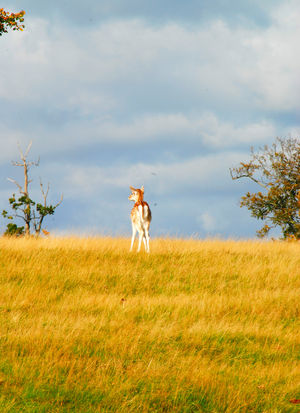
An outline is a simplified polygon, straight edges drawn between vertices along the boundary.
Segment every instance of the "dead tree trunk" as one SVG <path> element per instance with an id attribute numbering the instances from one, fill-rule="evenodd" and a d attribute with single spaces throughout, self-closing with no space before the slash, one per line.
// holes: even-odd
<path id="1" fill-rule="evenodd" d="M 50 204 L 47 204 L 47 198 L 49 190 L 49 183 L 45 192 L 42 182 L 40 180 L 40 186 L 43 199 L 43 203 L 36 202 L 31 199 L 29 193 L 29 186 L 32 181 L 29 178 L 29 170 L 32 165 L 37 166 L 39 165 L 39 160 L 36 162 L 28 161 L 27 157 L 31 147 L 32 143 L 31 141 L 24 154 L 19 145 L 19 149 L 21 161 L 16 162 L 12 162 L 14 166 L 18 166 L 23 168 L 24 178 L 24 186 L 20 185 L 16 180 L 10 178 L 8 179 L 17 186 L 21 196 L 16 199 L 15 194 L 9 199 L 9 201 L 14 212 L 14 216 L 23 220 L 25 225 L 25 235 L 29 236 L 32 228 L 37 236 L 40 234 L 44 218 L 49 215 L 53 215 L 56 209 L 61 203 L 63 199 L 63 195 L 58 203 L 54 205 Z M 9 219 L 13 219 L 4 209 L 2 215 Z"/>
<path id="2" fill-rule="evenodd" d="M 27 160 L 27 157 L 32 145 L 32 142 L 30 142 L 24 154 L 19 144 L 18 146 L 21 160 L 21 162 L 14 161 L 11 163 L 15 166 L 23 167 L 24 177 L 24 188 L 16 181 L 10 178 L 8 178 L 11 182 L 15 183 L 18 188 L 20 193 L 25 197 L 24 207 L 22 211 L 23 211 L 23 216 L 19 216 L 24 220 L 25 226 L 25 235 L 28 236 L 30 235 L 30 226 L 32 218 L 31 207 L 29 200 L 30 200 L 28 191 L 29 185 L 31 181 L 28 174 L 29 170 L 32 165 L 37 166 L 39 165 L 39 160 L 36 162 Z"/>

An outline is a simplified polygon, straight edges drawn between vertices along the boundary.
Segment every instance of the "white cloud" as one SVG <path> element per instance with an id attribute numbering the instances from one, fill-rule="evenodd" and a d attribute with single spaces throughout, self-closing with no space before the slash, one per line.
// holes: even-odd
<path id="1" fill-rule="evenodd" d="M 224 153 L 197 157 L 183 161 L 179 161 L 167 164 L 159 163 L 146 164 L 141 162 L 130 165 L 115 165 L 112 167 L 102 167 L 96 166 L 84 167 L 76 165 L 71 165 L 63 166 L 55 164 L 47 166 L 49 170 L 55 170 L 62 177 L 59 185 L 67 190 L 64 191 L 67 197 L 85 196 L 89 196 L 96 193 L 101 196 L 115 190 L 128 189 L 130 185 L 138 187 L 144 184 L 146 189 L 150 188 L 151 192 L 158 195 L 164 194 L 165 195 L 175 194 L 180 198 L 182 193 L 189 190 L 192 194 L 195 192 L 203 191 L 203 193 L 210 191 L 224 191 L 226 187 L 232 184 L 229 172 L 229 168 L 236 165 L 242 160 L 247 158 L 247 154 L 236 152 L 228 152 Z"/>
<path id="2" fill-rule="evenodd" d="M 192 145 L 196 142 L 202 142 L 206 147 L 221 150 L 245 145 L 249 146 L 257 144 L 263 144 L 273 139 L 277 135 L 281 135 L 292 130 L 280 131 L 269 121 L 264 120 L 236 127 L 234 123 L 221 121 L 214 113 L 205 112 L 196 116 L 190 116 L 184 113 L 164 114 L 151 114 L 138 117 L 131 122 L 117 123 L 105 118 L 94 121 L 83 121 L 78 124 L 70 121 L 59 131 L 54 130 L 36 131 L 34 135 L 31 130 L 22 130 L 21 126 L 10 125 L 3 127 L 0 131 L 0 143 L 4 149 L 0 154 L 0 163 L 6 163 L 17 156 L 17 143 L 20 142 L 23 148 L 33 139 L 33 147 L 31 152 L 40 155 L 53 153 L 53 157 L 57 152 L 65 152 L 67 157 L 69 149 L 76 150 L 89 144 L 114 143 L 127 143 L 132 149 L 137 144 L 161 142 L 171 139 L 174 145 Z M 296 126 L 293 131 L 297 130 Z"/>
<path id="3" fill-rule="evenodd" d="M 216 217 L 215 217 L 209 212 L 203 212 L 198 218 L 197 216 L 197 220 L 202 227 L 203 227 L 205 231 L 209 233 L 214 232 L 217 228 L 217 226 Z"/>
<path id="4" fill-rule="evenodd" d="M 249 53 L 247 62 L 242 73 L 246 86 L 250 88 L 257 94 L 257 105 L 263 109 L 271 109 L 284 111 L 299 111 L 300 107 L 299 101 L 300 79 L 299 75 L 300 69 L 299 43 L 300 31 L 299 21 L 300 17 L 300 4 L 296 1 L 291 0 L 280 4 L 278 8 L 274 9 L 272 16 L 272 25 L 268 28 L 252 34 L 244 41 L 245 46 Z"/>
<path id="5" fill-rule="evenodd" d="M 44 19 L 28 18 L 28 26 L 23 33 L 12 33 L 5 39 L 4 46 L 6 50 L 0 82 L 0 96 L 6 99 L 33 101 L 38 102 L 46 101 L 57 107 L 76 103 L 85 114 L 87 101 L 93 102 L 91 112 L 96 113 L 98 105 L 100 110 L 104 111 L 119 103 L 126 104 L 117 88 L 131 85 L 133 94 L 137 86 L 145 89 L 145 101 L 147 92 L 159 82 L 164 82 L 172 88 L 198 94 L 199 98 L 222 103 L 254 107 L 288 110 L 300 108 L 298 101 L 300 59 L 298 51 L 299 26 L 300 8 L 298 2 L 290 1 L 274 10 L 272 25 L 267 28 L 256 28 L 230 27 L 221 20 L 213 21 L 206 25 L 190 28 L 170 23 L 157 27 L 153 27 L 141 20 L 111 21 L 96 27 L 75 31 L 65 27 L 51 27 Z M 159 99 L 168 99 L 160 94 Z"/>
<path id="6" fill-rule="evenodd" d="M 22 132 L 13 128 L 13 127 L 10 128 L 3 126 L 0 129 L 0 148 L 1 146 L 0 155 L 0 163 L 6 164 L 12 160 L 16 160 L 18 157 L 18 150 L 17 143 L 23 141 L 24 136 Z"/>
<path id="7" fill-rule="evenodd" d="M 184 140 L 187 144 L 196 141 L 202 141 L 206 146 L 216 148 L 225 148 L 235 146 L 242 144 L 252 144 L 265 142 L 273 138 L 276 134 L 276 128 L 271 122 L 263 120 L 237 127 L 232 123 L 219 120 L 215 114 L 207 112 L 194 116 L 190 116 L 183 113 L 169 114 L 157 114 L 149 115 L 137 118 L 133 122 L 124 124 L 116 124 L 112 122 L 104 122 L 98 125 L 101 136 L 97 137 L 100 141 L 108 139 L 115 141 L 138 142 L 158 140 L 163 140 L 171 137 L 176 142 Z"/>

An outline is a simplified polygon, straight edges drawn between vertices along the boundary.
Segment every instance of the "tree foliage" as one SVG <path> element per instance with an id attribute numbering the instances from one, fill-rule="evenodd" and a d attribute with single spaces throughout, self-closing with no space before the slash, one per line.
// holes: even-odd
<path id="1" fill-rule="evenodd" d="M 32 182 L 29 177 L 29 170 L 31 166 L 39 166 L 39 161 L 36 162 L 28 161 L 27 157 L 31 147 L 31 142 L 24 154 L 19 147 L 21 162 L 13 162 L 13 166 L 19 166 L 23 168 L 24 178 L 24 186 L 20 185 L 17 181 L 9 178 L 11 182 L 15 183 L 19 191 L 19 197 L 14 193 L 9 199 L 9 203 L 12 213 L 10 214 L 5 210 L 2 211 L 2 216 L 10 220 L 16 218 L 20 219 L 24 222 L 24 226 L 19 226 L 15 223 L 8 223 L 5 235 L 30 235 L 33 228 L 36 235 L 40 234 L 45 217 L 54 214 L 56 209 L 61 203 L 63 199 L 62 195 L 59 202 L 56 205 L 48 204 L 47 199 L 49 191 L 49 183 L 46 190 L 40 180 L 40 185 L 43 201 L 41 202 L 37 202 L 32 199 L 29 194 L 29 184 Z"/>
<path id="2" fill-rule="evenodd" d="M 275 142 L 272 146 L 265 146 L 256 153 L 251 148 L 251 159 L 248 163 L 241 162 L 237 168 L 230 169 L 232 179 L 248 178 L 260 186 L 262 190 L 255 193 L 248 192 L 241 198 L 240 207 L 246 206 L 250 211 L 252 216 L 259 220 L 265 221 L 265 225 L 257 232 L 258 236 L 263 237 L 268 234 L 271 229 L 275 227 L 280 227 L 284 239 L 300 239 L 300 141 L 297 139 L 283 139 L 277 138 Z"/>
<path id="3" fill-rule="evenodd" d="M 4 231 L 4 236 L 17 236 L 15 237 L 23 236 L 24 234 L 24 226 L 18 226 L 18 225 L 14 223 L 10 223 L 6 225 L 8 226 L 7 227 L 5 233 Z"/>
<path id="4" fill-rule="evenodd" d="M 8 29 L 24 31 L 22 30 L 26 27 L 22 23 L 24 22 L 24 18 L 25 12 L 23 10 L 18 13 L 11 13 L 6 11 L 2 8 L 0 8 L 0 36 L 4 33 L 8 33 Z"/>

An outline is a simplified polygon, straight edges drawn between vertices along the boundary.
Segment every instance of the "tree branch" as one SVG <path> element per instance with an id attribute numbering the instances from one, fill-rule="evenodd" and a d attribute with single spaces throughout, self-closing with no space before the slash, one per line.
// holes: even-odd
<path id="1" fill-rule="evenodd" d="M 23 194 L 24 194 L 23 188 L 22 187 L 18 182 L 11 178 L 7 178 L 8 180 L 15 184 L 18 188 L 20 193 Z"/>
<path id="2" fill-rule="evenodd" d="M 57 207 L 62 203 L 63 199 L 63 195 L 62 193 L 60 200 L 55 206 L 55 209 Z"/>
<path id="3" fill-rule="evenodd" d="M 25 160 L 26 160 L 27 157 L 32 145 L 32 141 L 31 140 L 27 148 L 24 156 Z"/>
<path id="4" fill-rule="evenodd" d="M 24 163 L 22 163 L 15 161 L 11 161 L 12 165 L 14 166 L 18 166 L 23 167 L 24 165 Z"/>
<path id="5" fill-rule="evenodd" d="M 45 208 L 47 204 L 46 200 L 47 202 L 47 198 L 49 191 L 49 189 L 50 187 L 48 182 L 47 187 L 46 193 L 44 190 L 43 184 L 41 180 L 41 177 L 40 179 L 40 186 L 41 190 L 44 200 L 44 204 Z"/>
<path id="6" fill-rule="evenodd" d="M 15 217 L 21 218 L 25 221 L 23 222 L 26 222 L 25 218 L 23 218 L 25 217 L 17 214 L 14 214 Z"/>
<path id="7" fill-rule="evenodd" d="M 250 179 L 265 189 L 269 188 L 268 187 L 268 186 L 264 184 L 260 181 L 259 181 L 253 177 L 252 176 L 248 176 Z"/>
<path id="8" fill-rule="evenodd" d="M 269 187 L 266 185 L 262 182 L 253 177 L 250 173 L 246 173 L 242 174 L 243 173 L 237 174 L 235 177 L 233 174 L 234 169 L 231 169 L 230 167 L 230 173 L 232 180 L 236 180 L 242 178 L 247 178 L 251 179 L 251 180 L 259 185 L 265 189 L 266 189 Z"/>
<path id="9" fill-rule="evenodd" d="M 23 162 L 12 161 L 13 166 L 20 166 L 24 167 L 26 165 L 28 170 L 31 166 L 39 166 L 40 158 L 39 156 L 38 161 L 27 161 L 27 158 L 32 145 L 32 141 L 30 141 L 29 145 L 28 145 L 26 150 L 24 154 L 23 152 L 19 142 L 17 145 L 19 150 L 20 156 L 20 157 Z"/>

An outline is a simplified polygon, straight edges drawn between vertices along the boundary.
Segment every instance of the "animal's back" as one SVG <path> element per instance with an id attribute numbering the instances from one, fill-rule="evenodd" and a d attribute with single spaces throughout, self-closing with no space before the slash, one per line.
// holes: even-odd
<path id="1" fill-rule="evenodd" d="M 132 209 L 131 214 L 131 218 L 134 224 L 138 225 L 140 224 L 149 223 L 151 222 L 152 216 L 150 208 L 147 202 L 143 201 L 144 202 L 136 203 Z"/>
<path id="2" fill-rule="evenodd" d="M 152 216 L 150 208 L 147 202 L 143 201 L 143 215 L 144 219 L 150 222 L 151 222 Z"/>

